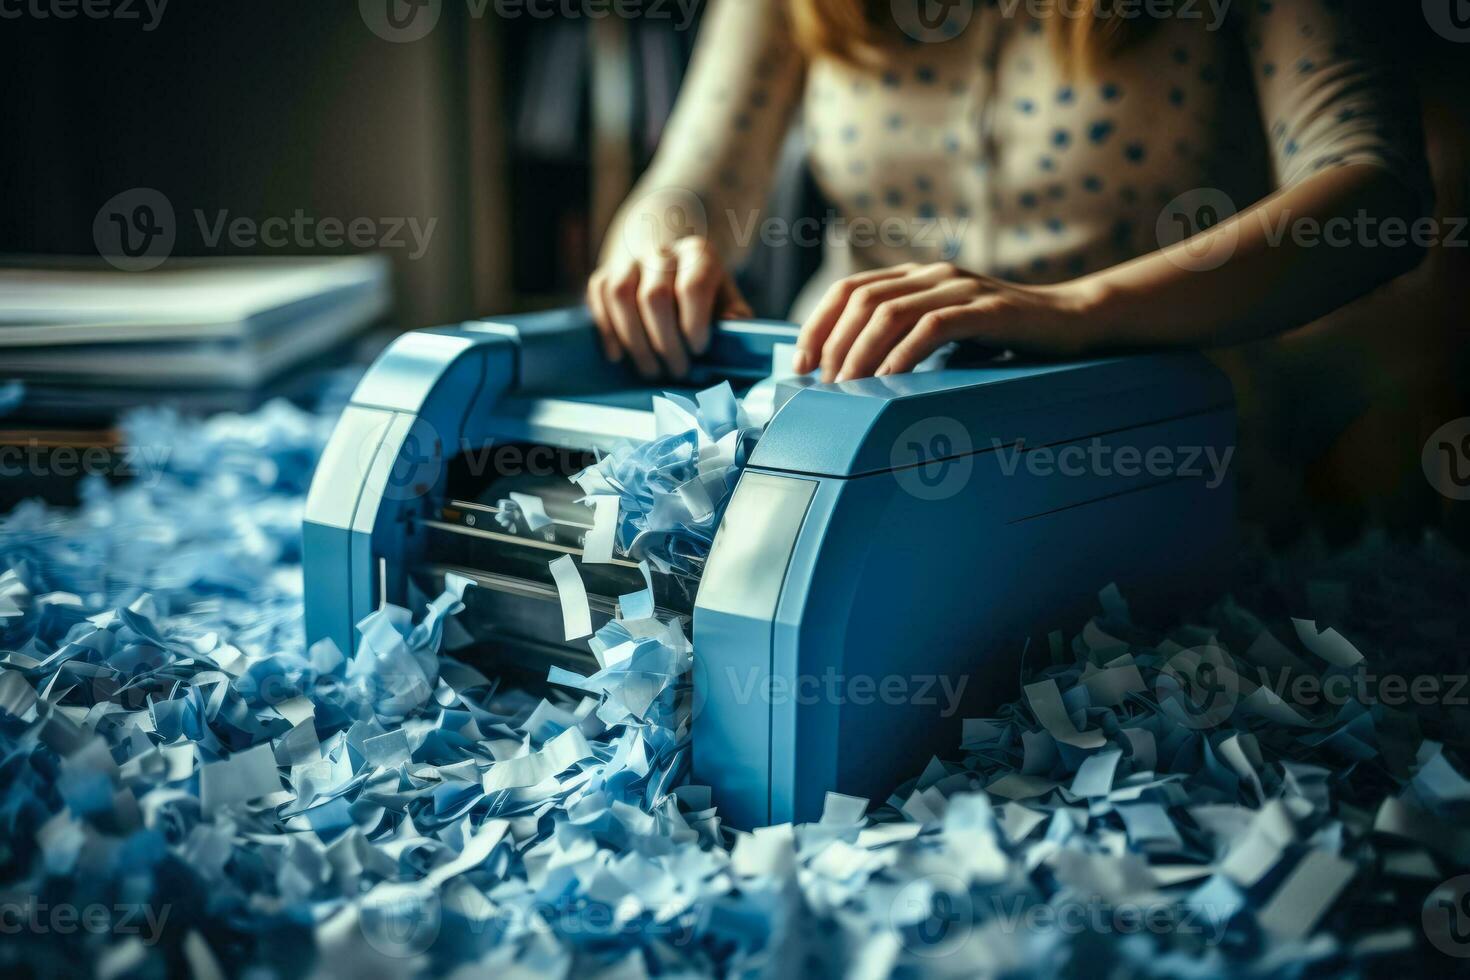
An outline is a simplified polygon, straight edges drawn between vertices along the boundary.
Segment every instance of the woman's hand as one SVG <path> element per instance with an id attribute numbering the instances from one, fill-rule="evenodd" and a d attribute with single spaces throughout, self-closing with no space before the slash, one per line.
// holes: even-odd
<path id="1" fill-rule="evenodd" d="M 973 339 L 1001 348 L 1065 356 L 1081 353 L 1087 346 L 1087 312 L 1092 306 L 1092 289 L 1082 280 L 1053 286 L 1029 287 L 980 276 L 946 263 L 927 265 L 909 264 L 852 276 L 833 284 L 802 328 L 793 368 L 802 375 L 820 366 L 822 381 L 841 381 L 908 372 L 948 342 Z"/>
<path id="2" fill-rule="evenodd" d="M 704 354 L 710 344 L 712 323 L 715 318 L 747 318 L 753 315 L 713 246 L 705 238 L 689 237 L 641 256 L 621 256 L 606 263 L 590 277 L 587 298 L 608 359 L 617 363 L 626 353 L 641 376 L 652 379 L 664 372 L 677 378 L 687 375 L 691 358 Z"/>

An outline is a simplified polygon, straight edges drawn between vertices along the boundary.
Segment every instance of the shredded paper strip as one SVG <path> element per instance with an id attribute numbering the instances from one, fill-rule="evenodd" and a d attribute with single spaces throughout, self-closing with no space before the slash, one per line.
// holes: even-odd
<path id="1" fill-rule="evenodd" d="M 1313 620 L 1264 622 L 1229 599 L 1167 634 L 1133 623 L 1122 595 L 1106 589 L 1098 617 L 1077 637 L 1053 639 L 995 718 L 970 720 L 950 761 L 932 760 L 885 802 L 830 795 L 820 822 L 736 834 L 723 829 L 707 788 L 688 784 L 690 642 L 683 623 L 653 618 L 651 594 L 623 597 L 624 614 L 589 638 L 600 669 L 589 677 L 553 670 L 564 696 L 546 700 L 504 686 L 442 650 L 467 581 L 413 610 L 386 607 L 363 621 L 356 654 L 302 641 L 299 528 L 304 491 L 332 420 L 275 403 L 257 414 L 198 423 L 155 412 L 129 419 L 132 442 L 160 449 L 158 470 L 128 485 L 89 483 L 75 512 L 24 504 L 0 523 L 0 907 L 22 930 L 0 940 L 0 965 L 41 975 L 253 977 L 773 975 L 1268 976 L 1358 972 L 1426 947 L 1419 914 L 1434 889 L 1470 865 L 1470 786 L 1454 753 L 1420 731 L 1413 714 L 1354 696 L 1317 707 L 1288 702 L 1264 677 L 1351 677 L 1374 652 L 1337 633 L 1330 596 Z M 756 431 L 727 388 L 658 402 L 659 438 L 612 454 L 577 477 L 606 539 L 659 572 L 697 573 Z M 518 500 L 506 519 L 536 522 L 537 504 Z"/>

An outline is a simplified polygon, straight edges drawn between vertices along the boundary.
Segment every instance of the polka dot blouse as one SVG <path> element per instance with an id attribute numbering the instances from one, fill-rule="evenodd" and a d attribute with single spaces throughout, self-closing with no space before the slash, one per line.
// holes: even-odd
<path id="1" fill-rule="evenodd" d="M 1415 187 L 1424 182 L 1417 133 L 1370 41 L 1355 35 L 1337 0 L 1260 0 L 1234 4 L 1220 24 L 1202 3 L 1199 17 L 1165 19 L 1141 43 L 1089 74 L 1067 74 L 1058 63 L 1042 23 L 1025 15 L 1026 4 L 960 3 L 951 39 L 905 43 L 874 70 L 822 58 L 809 62 L 793 44 L 784 0 L 712 0 L 683 93 L 653 165 L 633 196 L 636 202 L 656 190 L 697 197 L 709 235 L 732 263 L 763 233 L 761 213 L 778 155 L 794 120 L 800 123 L 812 172 L 834 211 L 828 217 L 826 262 L 794 316 L 831 280 L 855 271 L 913 261 L 950 260 L 968 269 L 1021 282 L 1056 282 L 1111 266 L 1159 247 L 1171 209 L 1185 194 L 1246 207 L 1275 190 L 1332 167 L 1369 163 L 1396 171 Z"/>

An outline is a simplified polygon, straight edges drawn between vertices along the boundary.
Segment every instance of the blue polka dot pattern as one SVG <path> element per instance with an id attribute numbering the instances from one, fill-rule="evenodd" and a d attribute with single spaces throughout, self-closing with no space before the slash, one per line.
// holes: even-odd
<path id="1" fill-rule="evenodd" d="M 1269 18 L 1270 5 L 1244 0 L 1230 11 L 1230 30 L 1213 33 L 1171 22 L 1159 24 L 1136 59 L 1129 53 L 1103 63 L 1098 75 L 1061 71 L 1045 30 L 1023 19 L 963 33 L 953 45 L 910 44 L 877 70 L 824 59 L 804 65 L 804 120 L 814 175 L 832 200 L 881 220 L 942 221 L 938 234 L 907 249 L 881 245 L 861 249 L 866 262 L 930 261 L 944 255 L 977 272 L 1009 271 L 1032 283 L 1099 269 L 1151 247 L 1158 212 L 1184 188 L 1217 184 L 1225 174 L 1265 186 L 1274 175 L 1284 182 L 1341 162 L 1339 135 L 1350 135 L 1354 161 L 1374 153 L 1355 148 L 1382 135 L 1381 106 L 1371 87 L 1343 90 L 1342 60 L 1372 57 L 1372 48 L 1347 41 L 1328 9 L 1345 9 L 1345 0 L 1277 0 Z M 725 104 L 714 108 L 723 132 L 710 128 L 685 142 L 691 159 L 709 145 L 704 171 L 712 188 L 740 176 L 742 194 L 753 194 L 757 144 L 778 128 L 774 106 L 785 97 L 795 69 L 769 44 L 779 71 L 752 60 L 743 79 L 728 75 L 700 90 L 726 89 Z M 1273 170 L 1265 169 L 1250 129 L 1232 124 L 1247 106 L 1267 122 Z M 975 220 L 976 231 L 956 231 Z"/>

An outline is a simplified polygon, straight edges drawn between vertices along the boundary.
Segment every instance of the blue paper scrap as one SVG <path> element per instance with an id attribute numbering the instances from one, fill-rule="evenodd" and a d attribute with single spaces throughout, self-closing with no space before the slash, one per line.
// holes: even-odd
<path id="1" fill-rule="evenodd" d="M 443 652 L 467 580 L 413 611 L 386 606 L 363 621 L 356 653 L 302 641 L 299 524 L 304 494 L 333 418 L 275 403 L 254 414 L 195 422 L 164 412 L 135 413 L 125 427 L 157 463 L 148 481 L 85 484 L 75 512 L 24 503 L 0 523 L 0 903 L 32 926 L 0 944 L 7 972 L 270 977 L 496 975 L 754 975 L 795 963 L 829 974 L 1052 975 L 1059 971 L 1204 977 L 1349 973 L 1418 945 L 1421 896 L 1470 863 L 1470 787 L 1460 754 L 1384 703 L 1309 704 L 1264 683 L 1278 667 L 1335 674 L 1363 666 L 1339 604 L 1330 630 L 1308 621 L 1265 623 L 1229 599 L 1169 635 L 1134 624 L 1118 589 L 1101 594 L 1102 614 L 1017 689 L 991 719 L 968 719 L 956 750 L 877 803 L 830 793 L 820 823 L 728 832 L 706 788 L 689 784 L 689 624 L 654 617 L 653 573 L 696 574 L 758 428 L 727 389 L 658 399 L 658 438 L 613 452 L 576 478 L 591 505 L 651 578 L 588 643 L 601 668 L 589 677 L 555 669 L 549 698 L 510 688 Z M 1229 714 L 1194 728 L 1159 705 L 1171 656 L 1210 643 L 1229 653 L 1246 688 Z M 60 933 L 47 910 L 97 907 L 102 927 Z M 1429 616 L 1421 640 L 1456 641 Z"/>

